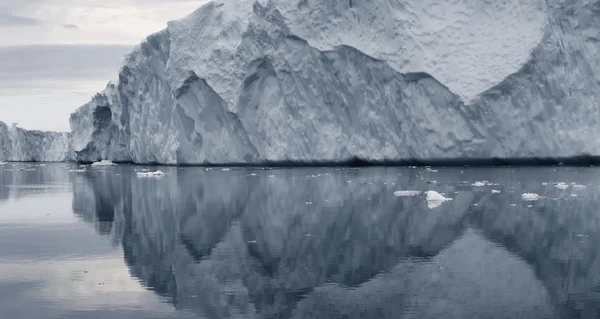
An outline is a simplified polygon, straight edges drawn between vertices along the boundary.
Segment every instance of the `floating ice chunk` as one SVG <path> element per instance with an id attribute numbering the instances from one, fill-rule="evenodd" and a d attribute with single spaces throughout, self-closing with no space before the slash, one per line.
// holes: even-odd
<path id="1" fill-rule="evenodd" d="M 439 207 L 443 202 L 452 200 L 451 198 L 447 198 L 445 197 L 441 194 L 435 191 L 429 191 L 426 193 L 428 197 L 426 197 L 428 208 L 432 209 L 435 208 Z"/>
<path id="2" fill-rule="evenodd" d="M 422 191 L 409 190 L 405 190 L 403 191 L 398 191 L 394 192 L 394 196 L 399 197 L 405 197 L 416 196 L 420 194 L 421 192 Z"/>
<path id="3" fill-rule="evenodd" d="M 510 204 L 510 207 L 515 207 L 518 205 L 514 204 Z"/>
<path id="4" fill-rule="evenodd" d="M 569 186 L 569 185 L 563 182 L 559 182 L 555 184 L 555 186 L 556 188 L 564 190 L 568 188 Z"/>
<path id="5" fill-rule="evenodd" d="M 251 176 L 257 176 L 257 174 L 256 173 L 252 173 L 252 174 L 249 175 Z"/>
<path id="6" fill-rule="evenodd" d="M 7 163 L 8 162 L 0 161 L 0 165 L 6 165 Z"/>
<path id="7" fill-rule="evenodd" d="M 158 170 L 154 172 L 137 172 L 137 176 L 140 177 L 161 177 L 165 175 L 165 173 L 160 170 Z"/>
<path id="8" fill-rule="evenodd" d="M 498 194 L 502 192 L 499 190 L 492 190 L 492 192 L 491 190 L 492 194 Z"/>
<path id="9" fill-rule="evenodd" d="M 523 194 L 522 195 L 522 199 L 526 201 L 536 201 L 540 199 L 541 197 L 541 196 L 535 193 L 525 193 Z"/>
<path id="10" fill-rule="evenodd" d="M 433 172 L 438 172 L 438 170 L 430 169 L 432 168 L 427 168 L 426 171 Z"/>
<path id="11" fill-rule="evenodd" d="M 471 185 L 477 187 L 482 187 L 487 185 L 486 182 L 476 181 L 476 182 Z"/>
<path id="12" fill-rule="evenodd" d="M 107 166 L 111 166 L 116 165 L 116 164 L 109 160 L 101 160 L 103 161 L 92 163 L 91 165 L 92 167 Z"/>
<path id="13" fill-rule="evenodd" d="M 587 188 L 585 185 L 574 184 L 572 187 L 573 187 L 573 190 L 583 190 Z"/>
<path id="14" fill-rule="evenodd" d="M 549 184 L 547 182 L 543 182 L 542 185 L 542 186 L 546 186 Z"/>
<path id="15" fill-rule="evenodd" d="M 231 169 L 229 168 L 223 168 L 222 171 L 231 171 Z"/>

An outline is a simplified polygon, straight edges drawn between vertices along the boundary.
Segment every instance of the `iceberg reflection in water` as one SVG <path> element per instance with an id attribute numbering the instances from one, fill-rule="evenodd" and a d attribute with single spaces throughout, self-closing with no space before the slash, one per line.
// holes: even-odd
<path id="1" fill-rule="evenodd" d="M 122 248 L 129 273 L 177 310 L 171 315 L 182 314 L 203 318 L 594 318 L 600 309 L 599 215 L 600 193 L 600 170 L 593 168 L 440 168 L 435 172 L 424 169 L 394 168 L 211 169 L 188 167 L 160 167 L 165 174 L 160 178 L 138 178 L 138 166 L 117 166 L 88 170 L 84 173 L 70 173 L 64 166 L 50 165 L 36 171 L 45 184 L 56 178 L 72 183 L 73 211 L 84 223 L 93 223 L 99 236 Z M 451 199 L 432 208 L 425 199 L 429 190 Z M 526 193 L 540 194 L 538 201 L 524 201 L 521 196 Z M 18 188 L 4 187 L 0 189 L 9 200 Z M 413 196 L 393 196 L 402 190 L 421 191 Z M 553 187 L 559 181 L 570 185 L 566 190 Z M 486 181 L 484 186 L 471 186 L 477 181 Z M 6 186 L 16 182 L 5 177 Z"/>

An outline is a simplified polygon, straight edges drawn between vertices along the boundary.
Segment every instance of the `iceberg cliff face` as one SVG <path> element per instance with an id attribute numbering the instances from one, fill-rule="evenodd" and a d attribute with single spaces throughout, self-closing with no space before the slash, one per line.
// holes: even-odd
<path id="1" fill-rule="evenodd" d="M 69 161 L 73 160 L 74 156 L 70 143 L 70 133 L 47 132 L 31 130 L 26 130 L 13 125 L 9 126 L 0 121 L 0 161 L 50 162 L 54 162 Z"/>
<path id="2" fill-rule="evenodd" d="M 166 30 L 150 36 L 127 57 L 116 84 L 112 84 L 71 116 L 73 147 L 78 161 L 112 160 L 142 163 L 195 164 L 344 162 L 358 159 L 373 162 L 419 160 L 515 158 L 547 158 L 600 155 L 600 142 L 590 137 L 598 134 L 600 34 L 600 0 L 505 1 L 502 5 L 492 1 L 477 2 L 429 0 L 417 5 L 404 1 L 377 1 L 366 4 L 336 0 L 260 1 L 213 1 L 182 20 L 170 22 Z"/>

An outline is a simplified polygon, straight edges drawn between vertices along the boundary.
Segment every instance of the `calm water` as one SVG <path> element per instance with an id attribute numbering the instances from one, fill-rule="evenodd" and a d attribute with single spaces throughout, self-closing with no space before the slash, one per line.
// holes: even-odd
<path id="1" fill-rule="evenodd" d="M 438 168 L 436 173 L 424 168 L 367 168 L 249 169 L 159 168 L 168 174 L 162 177 L 138 177 L 139 166 L 87 168 L 85 172 L 75 172 L 72 164 L 8 164 L 0 166 L 0 318 L 415 318 L 600 318 L 600 169 L 557 167 L 525 168 Z M 427 203 L 424 194 L 411 197 L 393 196 L 398 190 L 435 190 L 452 199 L 436 207 Z M 538 193 L 542 198 L 536 201 L 523 201 L 522 193 Z M 567 189 L 556 188 L 555 182 L 568 182 Z M 484 186 L 472 186 L 479 180 Z"/>

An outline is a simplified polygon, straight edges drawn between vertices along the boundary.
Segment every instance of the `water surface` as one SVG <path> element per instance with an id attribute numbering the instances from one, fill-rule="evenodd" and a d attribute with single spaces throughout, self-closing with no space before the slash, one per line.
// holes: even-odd
<path id="1" fill-rule="evenodd" d="M 79 169 L 71 164 L 0 164 L 0 318 L 385 318 L 600 318 L 600 170 L 596 168 L 545 167 L 459 168 L 370 168 L 224 169 L 218 168 L 117 166 Z M 453 200 L 431 205 L 424 193 L 414 196 L 394 196 L 394 191 L 436 191 Z M 159 177 L 143 177 L 138 174 L 159 169 L 167 174 Z M 523 193 L 538 193 L 540 200 L 524 201 Z"/>

